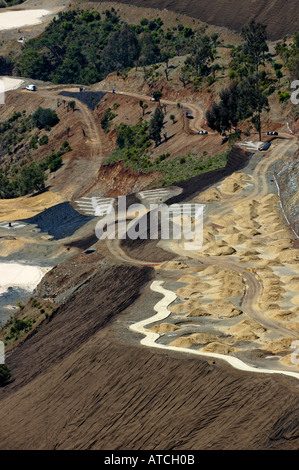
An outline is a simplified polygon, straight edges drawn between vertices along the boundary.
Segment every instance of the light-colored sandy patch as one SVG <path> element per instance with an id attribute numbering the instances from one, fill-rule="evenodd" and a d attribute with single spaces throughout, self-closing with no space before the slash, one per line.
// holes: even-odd
<path id="1" fill-rule="evenodd" d="M 260 227 L 261 226 L 256 220 L 244 217 L 243 219 L 238 221 L 237 223 L 237 227 L 242 229 L 249 230 L 254 230 L 258 231 L 258 230 Z M 256 233 L 257 234 L 261 232 Z"/>
<path id="2" fill-rule="evenodd" d="M 278 360 L 284 365 L 290 367 L 296 367 L 298 370 L 299 368 L 299 360 L 297 363 L 298 358 L 298 354 L 294 359 L 293 353 L 291 353 L 286 355 L 280 359 Z"/>
<path id="3" fill-rule="evenodd" d="M 51 268 L 24 265 L 16 263 L 0 263 L 0 294 L 1 294 L 7 291 L 8 287 L 20 287 L 27 290 L 31 291 L 38 285 L 42 278 Z"/>
<path id="4" fill-rule="evenodd" d="M 285 250 L 279 253 L 279 254 L 275 259 L 283 263 L 294 264 L 299 264 L 299 250 L 294 250 L 288 249 L 290 250 Z"/>
<path id="5" fill-rule="evenodd" d="M 295 276 L 289 275 L 291 276 L 282 276 L 281 278 L 282 282 L 284 282 L 286 284 L 298 283 L 299 281 L 299 275 L 293 275 Z"/>
<path id="6" fill-rule="evenodd" d="M 253 248 L 258 247 L 256 248 L 261 248 L 260 253 L 264 251 L 264 248 L 267 246 L 262 241 L 258 240 L 249 240 L 251 241 L 247 241 L 246 244 L 247 248 Z"/>
<path id="7" fill-rule="evenodd" d="M 227 344 L 216 341 L 212 342 L 211 342 L 204 347 L 203 346 L 202 351 L 207 352 L 211 352 L 221 354 L 228 355 L 237 351 L 237 348 L 235 348 Z"/>
<path id="8" fill-rule="evenodd" d="M 281 229 L 283 230 L 274 231 L 271 234 L 271 238 L 274 239 L 278 240 L 283 239 L 289 239 L 291 234 L 289 233 L 291 232 L 285 229 Z"/>
<path id="9" fill-rule="evenodd" d="M 203 292 L 202 294 L 198 289 L 196 285 L 192 284 L 193 285 L 188 285 L 187 287 L 183 287 L 179 288 L 176 292 L 180 297 L 188 298 L 192 297 L 193 298 L 198 298 L 203 296 Z"/>
<path id="10" fill-rule="evenodd" d="M 232 225 L 229 225 L 219 229 L 219 232 L 223 235 L 227 235 L 236 234 L 240 232 L 236 227 Z"/>
<path id="11" fill-rule="evenodd" d="M 39 195 L 31 197 L 27 196 L 17 198 L 13 199 L 0 199 L 0 222 L 5 221 L 11 221 L 24 219 L 32 217 L 48 208 L 53 206 L 65 200 L 57 193 L 51 191 L 47 191 Z"/>
<path id="12" fill-rule="evenodd" d="M 187 314 L 187 317 L 194 317 L 209 316 L 211 315 L 207 310 L 205 307 L 198 307 L 194 309 L 190 311 L 191 312 Z"/>
<path id="13" fill-rule="evenodd" d="M 0 76 L 0 93 L 1 93 L 17 89 L 20 87 L 23 82 L 23 80 L 21 79 L 17 79 L 9 77 L 4 76 Z"/>
<path id="14" fill-rule="evenodd" d="M 194 202 L 200 203 L 209 202 L 213 202 L 222 200 L 222 195 L 220 191 L 216 188 L 209 188 L 209 189 L 205 191 L 196 198 L 195 197 Z"/>
<path id="15" fill-rule="evenodd" d="M 180 328 L 170 323 L 163 323 L 155 325 L 149 329 L 151 331 L 159 334 L 163 334 L 175 331 L 180 329 Z"/>
<path id="16" fill-rule="evenodd" d="M 35 243 L 35 241 L 31 239 L 19 238 L 17 239 L 2 239 L 0 245 L 0 256 L 2 257 L 6 257 L 18 252 L 19 251 L 24 248 L 24 246 L 28 243 L 33 244 L 31 243 Z"/>
<path id="17" fill-rule="evenodd" d="M 201 344 L 205 344 L 216 339 L 216 337 L 210 334 L 202 333 L 196 333 L 189 336 L 186 336 L 178 338 L 171 342 L 170 345 L 171 346 L 185 347 L 189 348 L 196 345 Z"/>
<path id="18" fill-rule="evenodd" d="M 287 338 L 288 337 L 284 337 L 267 342 L 261 349 L 263 349 L 267 351 L 269 351 L 274 354 L 277 354 L 284 351 L 289 350 L 291 345 L 295 338 L 291 337 Z"/>
<path id="19" fill-rule="evenodd" d="M 263 326 L 254 320 L 250 319 L 246 319 L 234 325 L 228 329 L 228 333 L 236 337 L 238 341 L 242 340 L 253 341 L 263 335 L 266 330 Z"/>
<path id="20" fill-rule="evenodd" d="M 277 309 L 279 310 L 271 310 L 266 312 L 265 315 L 266 316 L 274 319 L 278 321 L 288 321 L 291 319 L 296 318 L 297 315 L 291 310 L 283 310 Z"/>
<path id="21" fill-rule="evenodd" d="M 194 284 L 200 283 L 200 279 L 198 277 L 187 274 L 188 275 L 185 275 L 180 278 L 179 278 L 177 282 L 185 283 L 189 284 L 196 283 Z"/>
<path id="22" fill-rule="evenodd" d="M 246 186 L 248 181 L 252 178 L 248 175 L 244 173 L 240 172 L 236 172 L 231 175 L 232 176 L 227 177 L 224 181 L 218 188 L 219 189 L 221 193 L 228 194 L 235 194 L 239 192 Z"/>
<path id="23" fill-rule="evenodd" d="M 299 305 L 299 295 L 295 296 L 292 298 L 292 303 L 297 306 Z"/>
<path id="24" fill-rule="evenodd" d="M 296 283 L 288 284 L 286 287 L 288 290 L 294 292 L 299 293 L 299 282 Z"/>
<path id="25" fill-rule="evenodd" d="M 177 261 L 175 260 L 173 261 L 167 261 L 162 263 L 159 267 L 160 270 L 164 270 L 169 271 L 181 269 L 181 270 L 185 269 L 189 269 L 190 267 L 189 265 L 181 261 Z"/>
<path id="26" fill-rule="evenodd" d="M 35 10 L 29 10 L 9 11 L 0 13 L 0 29 L 3 30 L 14 29 L 32 25 L 40 24 L 44 21 L 44 17 L 48 15 L 50 12 L 49 10 L 41 9 L 37 9 Z"/>
<path id="27" fill-rule="evenodd" d="M 232 247 L 230 246 L 217 246 L 217 244 L 209 244 L 203 250 L 206 255 L 217 256 L 226 256 L 231 255 L 237 251 Z"/>
<path id="28" fill-rule="evenodd" d="M 238 308 L 230 301 L 225 299 L 218 299 L 220 300 L 215 300 L 207 305 L 207 310 L 213 315 L 217 315 L 228 318 L 235 317 L 240 315 L 244 312 Z"/>
<path id="29" fill-rule="evenodd" d="M 188 306 L 186 306 L 186 303 L 180 303 L 178 304 L 174 304 L 170 306 L 169 307 L 169 311 L 172 313 L 176 314 L 180 314 L 188 312 L 189 310 Z"/>
<path id="30" fill-rule="evenodd" d="M 235 233 L 227 238 L 226 239 L 227 243 L 232 246 L 241 245 L 248 241 L 248 237 L 243 233 L 241 232 L 237 232 L 239 233 Z"/>

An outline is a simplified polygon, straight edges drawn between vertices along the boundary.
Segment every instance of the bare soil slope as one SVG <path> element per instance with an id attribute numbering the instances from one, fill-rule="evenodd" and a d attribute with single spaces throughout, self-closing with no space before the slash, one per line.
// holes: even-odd
<path id="1" fill-rule="evenodd" d="M 247 1 L 231 0 L 215 0 L 212 6 L 210 0 L 183 0 L 178 2 L 174 0 L 143 0 L 142 7 L 154 8 L 162 10 L 166 9 L 192 17 L 199 19 L 210 24 L 227 27 L 234 31 L 240 32 L 243 26 L 249 22 L 252 18 L 268 26 L 268 31 L 269 39 L 275 40 L 282 39 L 285 34 L 292 34 L 298 30 L 299 5 L 296 0 L 251 0 Z M 120 0 L 119 3 L 123 3 L 138 6 L 140 6 L 140 0 Z"/>
<path id="2" fill-rule="evenodd" d="M 0 392 L 0 435 L 1 449 L 189 449 L 296 449 L 298 445 L 294 418 L 298 401 L 295 385 L 283 378 L 242 373 L 227 367 L 175 353 L 157 352 L 136 344 L 133 334 L 126 333 L 111 319 L 127 322 L 129 313 L 118 315 L 138 298 L 135 308 L 144 309 L 144 297 L 141 290 L 151 278 L 150 269 L 122 266 L 105 268 L 89 279 L 59 310 L 49 323 L 43 323 L 29 339 L 10 355 L 7 362 L 13 373 L 14 381 Z"/>

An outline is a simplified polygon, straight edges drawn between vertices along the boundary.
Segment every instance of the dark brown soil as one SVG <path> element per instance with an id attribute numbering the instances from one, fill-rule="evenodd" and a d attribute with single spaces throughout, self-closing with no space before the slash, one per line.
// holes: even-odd
<path id="1" fill-rule="evenodd" d="M 120 266 L 103 269 L 85 283 L 54 316 L 51 322 L 42 324 L 33 336 L 8 357 L 7 362 L 12 372 L 14 381 L 0 392 L 0 449 L 103 449 L 107 450 L 126 449 L 132 450 L 211 449 L 297 449 L 299 444 L 298 429 L 295 418 L 298 413 L 298 396 L 294 384 L 286 378 L 246 373 L 234 370 L 229 366 L 172 352 L 164 352 L 142 347 L 129 339 L 130 333 L 120 336 L 113 320 L 126 321 L 125 309 L 137 299 L 136 307 L 144 310 L 144 298 L 141 290 L 150 279 L 153 271 L 147 268 Z"/>
<path id="2" fill-rule="evenodd" d="M 232 0 L 214 0 L 213 4 L 208 0 L 185 0 L 179 2 L 175 0 L 142 0 L 142 6 L 140 0 L 119 0 L 119 3 L 123 3 L 131 5 L 146 7 L 154 9 L 167 10 L 186 15 L 214 25 L 226 27 L 233 31 L 240 32 L 244 26 L 253 18 L 258 22 L 268 25 L 268 33 L 269 39 L 274 40 L 283 39 L 284 35 L 295 33 L 298 29 L 299 5 L 297 0 L 250 0 L 246 1 Z"/>

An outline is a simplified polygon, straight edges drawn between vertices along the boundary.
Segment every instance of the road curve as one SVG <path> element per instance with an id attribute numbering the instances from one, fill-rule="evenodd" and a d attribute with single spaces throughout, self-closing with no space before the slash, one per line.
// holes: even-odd
<path id="1" fill-rule="evenodd" d="M 162 294 L 163 298 L 154 306 L 154 309 L 157 313 L 151 317 L 136 323 L 130 325 L 131 330 L 137 333 L 143 334 L 145 337 L 139 342 L 142 344 L 149 347 L 155 347 L 155 348 L 171 350 L 205 357 L 211 357 L 225 361 L 235 368 L 239 370 L 251 372 L 271 374 L 282 374 L 299 379 L 299 373 L 287 371 L 259 368 L 249 365 L 237 358 L 217 353 L 209 353 L 198 350 L 192 350 L 188 348 L 168 346 L 157 342 L 157 340 L 161 335 L 150 331 L 145 327 L 148 325 L 155 322 L 163 320 L 168 317 L 171 313 L 168 309 L 168 307 L 176 298 L 176 294 L 169 290 L 165 289 L 162 285 L 164 281 L 156 281 L 152 281 L 151 288 L 152 291 Z"/>

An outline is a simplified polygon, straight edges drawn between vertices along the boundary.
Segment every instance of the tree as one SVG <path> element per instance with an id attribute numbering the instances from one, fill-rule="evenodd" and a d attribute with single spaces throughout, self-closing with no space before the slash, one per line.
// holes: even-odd
<path id="1" fill-rule="evenodd" d="M 233 82 L 228 88 L 223 90 L 220 94 L 220 101 L 217 103 L 213 102 L 211 109 L 206 112 L 206 118 L 208 126 L 212 129 L 215 130 L 221 134 L 225 133 L 225 132 L 237 127 L 239 121 L 243 118 L 241 110 L 239 106 L 239 88 L 236 82 Z"/>
<path id="2" fill-rule="evenodd" d="M 217 63 L 213 65 L 212 66 L 211 68 L 214 81 L 215 81 L 216 77 L 216 72 L 220 70 L 221 70 L 221 68 L 219 64 Z"/>
<path id="3" fill-rule="evenodd" d="M 121 70 L 128 67 L 133 67 L 140 54 L 140 46 L 137 38 L 135 34 L 126 23 L 120 31 L 116 32 L 109 38 L 107 45 L 103 50 L 101 54 L 102 68 L 104 74 L 107 75 L 107 74 L 117 70 Z"/>
<path id="4" fill-rule="evenodd" d="M 242 33 L 241 34 L 245 42 L 243 49 L 249 60 L 253 65 L 255 69 L 255 76 L 244 80 L 249 95 L 247 97 L 247 105 L 252 112 L 252 121 L 259 133 L 259 137 L 261 141 L 261 114 L 264 108 L 268 107 L 268 101 L 266 97 L 263 93 L 260 86 L 260 80 L 259 65 L 263 62 L 266 52 L 268 52 L 267 37 L 267 26 L 255 22 L 255 20 L 251 20 L 248 26 L 242 29 Z"/>
<path id="5" fill-rule="evenodd" d="M 250 76 L 242 81 L 242 85 L 240 85 L 239 102 L 240 113 L 243 114 L 246 118 L 250 117 L 251 121 L 254 125 L 259 134 L 260 141 L 262 140 L 261 133 L 261 115 L 264 110 L 269 111 L 269 106 L 268 99 L 266 93 L 261 90 L 260 87 L 256 88 L 256 80 L 255 76 Z"/>
<path id="6" fill-rule="evenodd" d="M 156 146 L 158 146 L 161 142 L 162 138 L 161 137 L 161 132 L 164 125 L 164 115 L 160 107 L 157 107 L 153 116 L 150 122 L 149 131 L 149 137 L 154 141 Z"/>
<path id="7" fill-rule="evenodd" d="M 241 34 L 246 43 L 243 46 L 243 51 L 251 60 L 255 67 L 256 73 L 256 77 L 258 73 L 258 68 L 262 61 L 264 57 L 266 52 L 268 52 L 267 37 L 267 26 L 259 23 L 256 23 L 254 19 L 250 21 L 249 25 L 243 28 Z"/>
<path id="8" fill-rule="evenodd" d="M 75 110 L 76 102 L 73 100 L 69 102 L 68 105 L 73 111 L 74 113 Z"/>
<path id="9" fill-rule="evenodd" d="M 143 66 L 148 65 L 159 62 L 161 59 L 161 53 L 159 48 L 153 39 L 152 35 L 150 33 L 146 32 L 142 35 L 142 36 L 140 40 L 141 49 L 140 54 L 140 59 Z"/>
<path id="10" fill-rule="evenodd" d="M 176 115 L 172 114 L 170 116 L 171 121 L 172 119 L 173 125 L 175 122 L 175 116 Z"/>
<path id="11" fill-rule="evenodd" d="M 197 76 L 207 74 L 209 62 L 214 60 L 213 52 L 212 47 L 212 43 L 210 37 L 206 35 L 199 37 L 197 41 L 195 41 L 194 47 L 191 56 L 187 57 L 185 64 L 187 67 L 190 66 L 194 68 L 196 72 Z"/>
<path id="12" fill-rule="evenodd" d="M 41 53 L 35 50 L 31 49 L 25 50 L 20 59 L 17 65 L 21 76 L 25 77 L 29 77 L 33 79 L 38 79 L 47 81 L 49 78 L 49 74 L 51 69 L 50 64 L 47 58 Z"/>
<path id="13" fill-rule="evenodd" d="M 23 195 L 35 192 L 36 191 L 42 191 L 45 187 L 46 176 L 44 171 L 42 170 L 41 166 L 34 162 L 27 166 L 22 168 L 18 183 L 20 195 Z"/>
<path id="14" fill-rule="evenodd" d="M 153 92 L 153 97 L 155 100 L 160 102 L 160 100 L 162 96 L 162 92 L 159 90 L 157 90 Z"/>
<path id="15" fill-rule="evenodd" d="M 148 104 L 146 103 L 144 103 L 142 108 L 143 112 L 143 117 L 145 113 L 145 112 L 148 107 Z"/>
<path id="16" fill-rule="evenodd" d="M 214 48 L 218 47 L 217 46 L 217 41 L 219 37 L 219 34 L 215 32 L 215 34 L 214 32 L 211 36 L 211 38 L 213 42 Z"/>
<path id="17" fill-rule="evenodd" d="M 55 111 L 54 111 L 49 108 L 43 108 L 39 107 L 32 116 L 33 121 L 35 126 L 39 128 L 39 129 L 43 129 L 44 127 L 49 126 L 53 127 L 55 125 L 59 122 L 59 119 Z"/>
<path id="18" fill-rule="evenodd" d="M 238 124 L 243 121 L 250 118 L 255 127 L 259 133 L 261 141 L 261 114 L 264 109 L 268 110 L 268 101 L 266 93 L 259 90 L 257 90 L 255 84 L 255 76 L 252 76 L 238 83 L 235 81 L 231 83 L 231 85 L 220 93 L 220 99 L 219 103 L 213 102 L 211 109 L 206 112 L 206 118 L 208 126 L 221 134 L 223 134 L 227 131 L 231 132 L 232 128 L 236 132 Z"/>
<path id="19" fill-rule="evenodd" d="M 0 364 L 0 387 L 2 387 L 4 386 L 10 381 L 11 375 L 10 371 L 7 365 L 3 364 Z"/>

